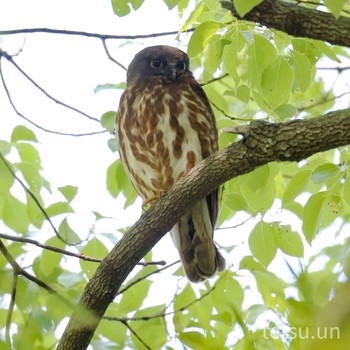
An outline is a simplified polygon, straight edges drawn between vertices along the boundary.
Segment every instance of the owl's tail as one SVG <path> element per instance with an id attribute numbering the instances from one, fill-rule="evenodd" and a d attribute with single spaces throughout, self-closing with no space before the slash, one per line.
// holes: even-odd
<path id="1" fill-rule="evenodd" d="M 176 225 L 172 228 L 171 233 L 174 243 L 179 252 L 181 261 L 185 272 L 188 278 L 192 282 L 200 282 L 214 275 L 218 271 L 223 271 L 225 268 L 225 260 L 218 250 L 213 241 L 213 226 L 210 218 L 208 206 L 206 199 L 202 199 L 193 208 L 184 215 Z"/>

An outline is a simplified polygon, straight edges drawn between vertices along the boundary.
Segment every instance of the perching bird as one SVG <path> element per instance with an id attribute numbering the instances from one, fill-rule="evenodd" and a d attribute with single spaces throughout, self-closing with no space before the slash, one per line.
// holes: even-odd
<path id="1" fill-rule="evenodd" d="M 179 178 L 185 175 L 199 162 L 218 150 L 218 134 L 214 115 L 205 93 L 189 69 L 189 58 L 182 50 L 168 46 L 154 46 L 143 49 L 136 55 L 129 66 L 127 73 L 127 87 L 121 98 L 117 118 L 117 135 L 122 163 L 130 180 L 138 193 L 142 197 L 144 205 L 150 203 L 171 188 Z M 173 241 L 179 252 L 183 268 L 190 281 L 195 282 L 202 281 L 225 269 L 225 261 L 213 241 L 213 233 L 218 213 L 219 198 L 218 189 L 200 201 L 189 210 L 171 230 Z"/>

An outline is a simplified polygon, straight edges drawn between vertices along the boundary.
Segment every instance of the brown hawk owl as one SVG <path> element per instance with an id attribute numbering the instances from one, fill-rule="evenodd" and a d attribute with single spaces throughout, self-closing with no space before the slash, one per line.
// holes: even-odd
<path id="1" fill-rule="evenodd" d="M 130 180 L 138 193 L 142 197 L 144 205 L 150 203 L 171 188 L 178 179 L 186 174 L 199 162 L 218 150 L 218 134 L 214 115 L 205 93 L 189 69 L 189 58 L 182 50 L 168 46 L 154 46 L 143 49 L 136 55 L 129 66 L 127 73 L 127 87 L 121 98 L 117 118 L 117 135 L 122 163 Z M 178 250 L 186 274 L 191 281 L 198 282 L 214 275 L 217 270 L 222 271 L 225 266 L 225 261 L 213 242 L 213 233 L 218 213 L 219 198 L 217 189 L 198 203 L 184 215 L 171 231 L 172 238 Z"/>

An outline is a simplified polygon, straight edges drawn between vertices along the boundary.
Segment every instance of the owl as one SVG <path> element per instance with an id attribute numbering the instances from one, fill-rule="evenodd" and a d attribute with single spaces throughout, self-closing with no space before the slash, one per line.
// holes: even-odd
<path id="1" fill-rule="evenodd" d="M 117 116 L 117 137 L 121 160 L 127 174 L 134 187 L 143 200 L 144 205 L 151 204 L 173 186 L 180 178 L 184 176 L 201 161 L 218 150 L 218 135 L 215 118 L 206 94 L 190 72 L 188 55 L 177 48 L 162 45 L 148 47 L 139 52 L 130 63 L 127 73 L 127 86 L 121 98 Z M 225 261 L 213 242 L 213 234 L 218 214 L 219 204 L 219 190 L 217 189 L 201 200 L 185 213 L 170 231 L 174 244 L 178 250 L 184 271 L 190 281 L 199 283 L 225 268 Z"/>

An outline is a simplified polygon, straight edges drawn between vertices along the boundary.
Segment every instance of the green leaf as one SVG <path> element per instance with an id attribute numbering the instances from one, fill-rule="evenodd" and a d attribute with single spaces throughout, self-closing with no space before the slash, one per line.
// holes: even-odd
<path id="1" fill-rule="evenodd" d="M 58 231 L 60 235 L 65 241 L 70 243 L 71 244 L 75 243 L 80 242 L 80 239 L 76 232 L 71 228 L 67 220 L 67 218 L 64 218 L 61 223 L 59 227 Z"/>
<path id="2" fill-rule="evenodd" d="M 103 259 L 108 254 L 108 250 L 105 246 L 100 240 L 95 237 L 93 237 L 83 248 L 80 252 L 80 253 L 90 257 L 98 258 Z M 98 266 L 98 264 L 89 262 L 88 261 L 84 261 L 80 258 L 79 262 L 83 272 L 84 272 L 89 279 L 92 277 L 96 270 Z"/>
<path id="3" fill-rule="evenodd" d="M 135 332 L 143 341 L 151 349 L 163 349 L 168 337 L 164 322 L 162 318 L 151 318 L 143 322 L 136 321 L 130 322 L 130 326 Z M 165 305 L 157 305 L 155 306 L 149 307 L 138 311 L 135 313 L 135 317 L 148 317 L 146 316 L 157 314 L 165 310 Z M 139 350 L 145 347 L 140 343 L 139 339 L 132 334 L 131 338 Z"/>
<path id="4" fill-rule="evenodd" d="M 313 77 L 311 64 L 308 58 L 303 54 L 297 51 L 293 50 L 291 53 L 292 60 L 294 67 L 294 74 L 296 82 L 298 86 L 302 92 L 305 92 L 313 81 Z"/>
<path id="5" fill-rule="evenodd" d="M 320 227 L 325 227 L 329 226 L 338 218 L 344 213 L 344 204 L 340 195 L 330 193 L 327 197 L 327 198 L 324 205 L 322 216 L 321 225 Z"/>
<path id="6" fill-rule="evenodd" d="M 118 159 L 109 166 L 107 170 L 107 174 L 106 183 L 107 189 L 112 196 L 116 197 L 122 192 L 124 196 L 125 196 L 127 200 L 125 206 L 125 207 L 133 203 L 136 199 L 138 195 L 137 194 L 128 178 L 122 165 L 120 159 Z"/>
<path id="7" fill-rule="evenodd" d="M 83 281 L 83 277 L 82 273 L 73 272 L 67 271 L 64 272 L 58 276 L 58 282 L 65 288 L 70 288 L 77 284 L 81 283 Z"/>
<path id="8" fill-rule="evenodd" d="M 277 251 L 277 247 L 274 239 L 273 232 L 272 228 L 266 223 L 260 220 L 255 226 L 250 234 L 248 242 L 249 243 L 249 247 L 254 257 L 259 261 L 266 267 L 268 266 L 275 256 Z"/>
<path id="9" fill-rule="evenodd" d="M 25 233 L 28 231 L 29 221 L 26 205 L 11 195 L 8 195 L 5 200 L 4 203 L 2 215 L 3 221 L 7 226 L 13 230 L 18 233 Z"/>
<path id="10" fill-rule="evenodd" d="M 117 112 L 113 111 L 109 111 L 109 112 L 104 113 L 101 117 L 100 121 L 102 126 L 103 127 L 108 130 L 112 135 L 114 131 L 116 124 L 116 116 Z"/>
<path id="11" fill-rule="evenodd" d="M 216 309 L 218 313 L 222 313 L 231 309 L 233 312 L 232 308 L 238 310 L 242 309 L 242 305 L 244 298 L 244 292 L 241 285 L 238 282 L 232 275 L 231 271 L 225 271 L 221 276 L 219 280 L 215 284 L 215 288 L 210 294 Z M 231 298 L 233 294 L 236 298 Z"/>
<path id="12" fill-rule="evenodd" d="M 302 228 L 306 239 L 309 244 L 312 241 L 318 231 L 322 218 L 323 206 L 328 195 L 328 191 L 324 191 L 315 194 L 310 197 L 306 204 L 304 208 L 303 215 L 303 223 Z"/>
<path id="13" fill-rule="evenodd" d="M 246 175 L 242 179 L 239 189 L 241 193 L 244 197 L 248 205 L 248 208 L 252 209 L 256 212 L 264 212 L 271 207 L 275 200 L 276 194 L 276 184 L 274 179 L 277 174 L 278 169 L 279 165 L 272 163 L 258 168 L 252 172 Z"/>
<path id="14" fill-rule="evenodd" d="M 212 21 L 206 21 L 198 26 L 195 30 L 189 42 L 188 47 L 188 56 L 193 57 L 202 52 L 204 48 L 213 35 L 221 28 L 223 27 L 223 23 Z"/>
<path id="15" fill-rule="evenodd" d="M 343 190 L 343 198 L 345 202 L 349 207 L 350 205 L 350 175 L 348 175 L 344 183 Z M 0 186 L 1 188 L 1 184 Z"/>
<path id="16" fill-rule="evenodd" d="M 194 11 L 192 11 L 192 12 L 188 18 L 185 23 L 182 27 L 179 32 L 180 33 L 188 29 L 189 26 L 196 22 L 197 18 L 202 15 L 205 11 L 208 11 L 208 9 L 205 3 L 206 2 L 199 2 L 196 7 Z"/>
<path id="17" fill-rule="evenodd" d="M 241 85 L 237 88 L 236 93 L 236 97 L 240 99 L 242 102 L 247 103 L 249 102 L 250 94 L 250 90 L 247 85 Z"/>
<path id="18" fill-rule="evenodd" d="M 128 0 L 131 1 L 132 6 L 134 10 L 138 10 L 141 6 L 143 4 L 144 0 Z"/>
<path id="19" fill-rule="evenodd" d="M 249 69 L 249 63 L 246 58 L 248 49 L 248 42 L 246 38 L 242 35 L 240 31 L 236 31 L 232 36 L 232 43 L 224 47 L 223 51 L 222 60 L 224 68 L 228 72 L 235 82 L 237 86 L 242 78 L 247 80 L 247 76 Z"/>
<path id="20" fill-rule="evenodd" d="M 123 294 L 121 299 L 119 303 L 119 311 L 121 315 L 125 315 L 129 313 L 139 309 L 142 305 L 144 301 L 148 294 L 149 289 L 152 283 L 149 279 L 143 279 L 134 286 L 127 289 Z"/>
<path id="21" fill-rule="evenodd" d="M 172 9 L 179 4 L 182 0 L 164 0 L 164 1 L 170 11 Z"/>
<path id="22" fill-rule="evenodd" d="M 188 332 L 184 332 L 180 333 L 178 337 L 180 341 L 184 343 L 184 344 L 192 349 L 206 349 L 207 347 L 207 343 L 203 334 L 199 332 L 195 331 L 186 331 Z"/>
<path id="23" fill-rule="evenodd" d="M 174 302 L 174 310 L 182 310 L 186 306 L 195 300 L 196 300 L 196 296 L 191 286 L 188 282 L 181 292 L 176 295 Z M 186 329 L 188 325 L 191 320 L 192 316 L 188 311 L 177 312 L 174 314 L 173 321 L 175 328 L 175 332 L 180 332 L 184 329 Z"/>
<path id="24" fill-rule="evenodd" d="M 21 141 L 25 140 L 27 141 L 31 141 L 38 142 L 38 141 L 33 131 L 22 125 L 19 125 L 14 128 L 14 129 L 11 136 L 11 142 Z"/>
<path id="25" fill-rule="evenodd" d="M 128 15 L 130 12 L 129 0 L 111 0 L 112 2 L 112 6 L 114 13 L 120 17 L 122 17 Z"/>
<path id="26" fill-rule="evenodd" d="M 8 194 L 10 189 L 12 186 L 14 182 L 14 178 L 13 176 L 7 168 L 1 158 L 0 161 L 0 196 L 4 196 Z M 12 170 L 12 165 L 8 162 L 7 163 L 10 167 Z"/>
<path id="27" fill-rule="evenodd" d="M 62 253 L 53 252 L 49 250 L 45 249 L 44 248 L 40 256 L 40 263 L 41 271 L 45 276 L 49 276 L 56 268 L 60 266 L 60 262 L 63 257 Z M 55 236 L 46 241 L 45 244 L 49 246 L 53 246 L 62 249 L 64 249 L 65 245 L 62 241 Z"/>
<path id="28" fill-rule="evenodd" d="M 118 185 L 117 178 L 117 174 L 123 170 L 120 160 L 118 159 L 109 166 L 107 170 L 106 183 L 106 185 L 107 189 L 112 196 L 116 198 L 119 194 L 121 192 L 121 188 Z M 124 174 L 120 173 L 119 178 L 123 176 L 127 177 L 126 176 L 125 171 Z"/>
<path id="29" fill-rule="evenodd" d="M 299 257 L 303 257 L 304 253 L 304 248 L 302 240 L 298 232 L 292 230 L 291 225 L 280 225 L 280 223 L 272 223 L 273 233 L 277 247 L 281 249 L 285 254 L 292 256 Z"/>
<path id="30" fill-rule="evenodd" d="M 256 271 L 253 273 L 256 280 L 256 284 L 259 291 L 267 308 L 271 308 L 276 311 L 282 307 L 285 307 L 285 293 L 286 283 L 280 278 L 276 275 L 270 272 L 265 270 L 266 271 Z"/>
<path id="31" fill-rule="evenodd" d="M 21 158 L 22 162 L 27 162 L 35 164 L 39 167 L 41 162 L 40 156 L 36 148 L 32 145 L 28 143 L 20 142 L 22 143 L 17 143 L 14 145 L 17 149 Z"/>
<path id="32" fill-rule="evenodd" d="M 339 167 L 336 165 L 332 163 L 326 163 L 316 167 L 311 176 L 311 179 L 314 183 L 319 184 L 324 183 L 329 179 L 337 175 L 340 171 Z"/>
<path id="33" fill-rule="evenodd" d="M 254 325 L 258 318 L 259 317 L 264 313 L 270 310 L 263 304 L 252 304 L 246 311 L 246 322 L 251 325 Z"/>
<path id="34" fill-rule="evenodd" d="M 294 79 L 293 73 L 289 65 L 283 57 L 278 57 L 267 67 L 266 67 L 262 74 L 261 81 L 261 86 L 263 95 L 267 103 L 273 108 L 277 107 L 288 99 L 293 85 Z"/>
<path id="35" fill-rule="evenodd" d="M 323 54 L 324 54 L 330 59 L 338 63 L 341 63 L 340 59 L 337 56 L 332 46 L 323 41 L 317 40 L 311 40 L 314 45 L 321 50 Z"/>
<path id="36" fill-rule="evenodd" d="M 288 119 L 297 114 L 298 110 L 297 109 L 294 105 L 288 104 L 282 104 L 284 105 L 279 105 L 274 111 L 282 120 L 284 119 Z"/>
<path id="37" fill-rule="evenodd" d="M 45 210 L 48 216 L 51 217 L 63 214 L 72 213 L 74 212 L 72 208 L 69 203 L 65 202 L 56 202 L 51 205 Z"/>
<path id="38" fill-rule="evenodd" d="M 252 42 L 248 49 L 248 58 L 246 54 L 244 58 L 249 65 L 249 69 L 248 74 L 249 78 L 249 82 L 252 87 L 260 91 L 262 79 L 262 75 L 266 68 L 273 62 L 278 59 L 276 49 L 273 44 L 261 35 L 255 34 L 254 33 Z"/>
<path id="39" fill-rule="evenodd" d="M 109 340 L 114 342 L 118 344 L 118 348 L 121 349 L 127 349 L 125 342 L 128 340 L 129 343 L 129 335 L 127 338 L 127 330 L 128 330 L 123 323 L 119 322 L 104 322 L 102 327 L 99 328 L 101 335 L 108 339 Z M 112 311 L 110 306 L 108 311 Z M 100 347 L 100 350 L 103 350 L 103 348 L 104 347 Z M 108 347 L 111 350 L 113 349 L 113 347 Z M 107 345 L 106 347 L 105 345 L 104 349 L 107 349 Z M 105 344 L 105 342 L 102 343 Z M 116 349 L 115 345 L 114 347 Z"/>
<path id="40" fill-rule="evenodd" d="M 9 142 L 2 140 L 0 140 L 0 154 L 1 152 L 3 156 L 7 155 L 10 152 L 11 148 L 11 144 Z"/>
<path id="41" fill-rule="evenodd" d="M 340 14 L 346 3 L 346 0 L 324 0 L 324 5 L 327 6 L 335 17 L 338 18 Z"/>
<path id="42" fill-rule="evenodd" d="M 26 207 L 27 205 L 27 212 L 30 222 L 37 228 L 41 228 L 42 224 L 45 219 L 38 205 L 28 193 L 26 193 L 27 202 Z M 38 200 L 42 207 L 46 207 L 45 206 L 41 197 L 39 193 L 36 193 L 36 199 Z"/>
<path id="43" fill-rule="evenodd" d="M 16 166 L 21 172 L 30 189 L 34 192 L 39 193 L 43 185 L 43 179 L 41 175 L 40 174 L 38 167 L 32 163 L 28 162 L 24 162 L 16 164 Z"/>
<path id="44" fill-rule="evenodd" d="M 256 6 L 262 2 L 262 0 L 233 0 L 234 4 L 234 6 L 240 17 L 242 17 L 250 11 Z"/>
<path id="45" fill-rule="evenodd" d="M 257 271 L 266 271 L 265 267 L 252 256 L 245 256 L 240 262 L 239 269 L 244 269 L 248 270 L 252 272 Z"/>
<path id="46" fill-rule="evenodd" d="M 123 91 L 126 87 L 126 83 L 124 82 L 122 82 L 118 84 L 107 83 L 105 84 L 100 84 L 95 87 L 94 92 L 95 93 L 105 90 L 116 89 L 123 89 Z"/>
<path id="47" fill-rule="evenodd" d="M 283 198 L 283 202 L 284 206 L 289 203 L 293 201 L 298 195 L 300 195 L 306 186 L 310 178 L 312 171 L 310 170 L 302 170 L 295 174 L 285 190 Z"/>
<path id="48" fill-rule="evenodd" d="M 225 194 L 224 199 L 226 205 L 231 209 L 235 211 L 241 211 L 246 210 L 249 208 L 245 199 L 241 194 L 237 193 L 231 193 L 233 192 Z"/>
<path id="49" fill-rule="evenodd" d="M 70 185 L 65 185 L 67 186 L 59 187 L 58 186 L 58 190 L 61 192 L 68 202 L 71 202 L 75 197 L 78 191 L 78 187 Z"/>
<path id="50" fill-rule="evenodd" d="M 107 144 L 109 149 L 114 153 L 118 151 L 119 149 L 119 147 L 116 137 L 111 137 L 113 138 L 108 139 Z"/>

